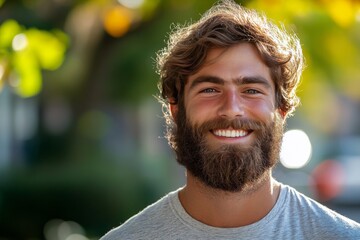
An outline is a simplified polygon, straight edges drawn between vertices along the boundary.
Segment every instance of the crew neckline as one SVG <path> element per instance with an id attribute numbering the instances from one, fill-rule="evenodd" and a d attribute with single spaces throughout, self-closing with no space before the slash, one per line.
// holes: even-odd
<path id="1" fill-rule="evenodd" d="M 242 234 L 246 234 L 246 232 L 251 232 L 255 229 L 263 228 L 273 220 L 281 211 L 286 201 L 287 194 L 286 187 L 280 183 L 280 191 L 279 196 L 274 206 L 267 215 L 258 221 L 254 223 L 245 226 L 232 228 L 223 228 L 210 226 L 199 221 L 190 216 L 183 207 L 180 201 L 179 196 L 179 192 L 181 188 L 173 192 L 168 195 L 171 209 L 177 218 L 185 225 L 193 230 L 213 236 L 216 235 L 226 236 L 235 234 L 238 235 L 240 231 Z"/>

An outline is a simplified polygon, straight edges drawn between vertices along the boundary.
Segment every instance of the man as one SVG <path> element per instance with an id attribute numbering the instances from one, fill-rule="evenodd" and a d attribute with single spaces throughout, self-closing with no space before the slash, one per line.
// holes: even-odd
<path id="1" fill-rule="evenodd" d="M 168 110 L 165 114 L 168 127 L 168 141 L 176 153 L 177 161 L 187 168 L 186 185 L 182 188 L 169 194 L 130 219 L 122 225 L 106 234 L 102 239 L 106 240 L 125 239 L 360 239 L 360 225 L 330 210 L 286 185 L 279 183 L 272 177 L 271 170 L 278 160 L 285 121 L 293 112 L 299 101 L 295 93 L 303 67 L 303 57 L 299 41 L 296 36 L 288 34 L 254 11 L 248 10 L 229 0 L 225 0 L 212 7 L 199 21 L 189 26 L 179 29 L 171 35 L 167 47 L 158 54 L 158 64 L 161 81 L 159 85 L 163 102 Z"/>

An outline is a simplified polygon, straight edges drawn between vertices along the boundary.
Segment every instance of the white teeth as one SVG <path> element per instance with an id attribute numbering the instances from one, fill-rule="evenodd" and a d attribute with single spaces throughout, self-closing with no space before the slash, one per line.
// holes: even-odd
<path id="1" fill-rule="evenodd" d="M 246 135 L 247 135 L 247 131 L 241 130 L 214 130 L 213 133 L 217 136 L 233 138 L 238 137 L 242 137 Z"/>

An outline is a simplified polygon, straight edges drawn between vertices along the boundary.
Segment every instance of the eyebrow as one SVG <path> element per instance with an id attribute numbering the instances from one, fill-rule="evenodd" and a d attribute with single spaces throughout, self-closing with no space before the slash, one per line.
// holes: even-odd
<path id="1" fill-rule="evenodd" d="M 192 82 L 190 86 L 190 90 L 191 89 L 198 85 L 202 83 L 212 83 L 222 85 L 224 85 L 226 81 L 221 78 L 213 76 L 200 76 L 196 78 L 192 81 Z"/>
<path id="2" fill-rule="evenodd" d="M 260 84 L 269 89 L 271 86 L 270 82 L 265 78 L 261 76 L 252 76 L 248 77 L 244 77 L 235 79 L 235 81 L 238 85 L 245 84 Z"/>
<path id="3" fill-rule="evenodd" d="M 237 85 L 256 84 L 260 84 L 267 88 L 271 88 L 271 85 L 267 79 L 261 76 L 248 76 L 244 77 L 240 77 L 233 80 L 236 84 Z M 191 89 L 198 85 L 202 83 L 212 83 L 216 84 L 223 85 L 225 84 L 225 80 L 219 77 L 213 76 L 199 76 L 193 80 L 190 86 L 190 90 Z"/>

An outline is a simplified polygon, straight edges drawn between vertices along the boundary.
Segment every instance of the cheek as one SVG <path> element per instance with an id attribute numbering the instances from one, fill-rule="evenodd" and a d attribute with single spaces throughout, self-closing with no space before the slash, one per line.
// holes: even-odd
<path id="1" fill-rule="evenodd" d="M 246 104 L 248 113 L 250 118 L 255 118 L 265 123 L 269 123 L 274 121 L 276 109 L 274 104 L 270 102 L 266 101 L 251 101 Z"/>
<path id="2" fill-rule="evenodd" d="M 216 107 L 213 101 L 201 101 L 195 102 L 195 101 L 190 104 L 187 104 L 187 106 L 185 106 L 187 116 L 189 119 L 191 123 L 201 123 L 209 119 L 210 118 L 214 117 Z"/>

